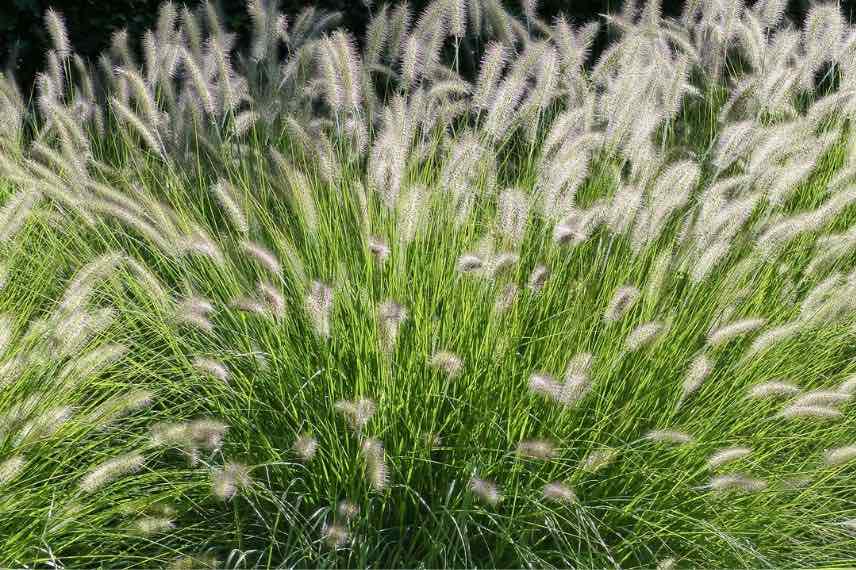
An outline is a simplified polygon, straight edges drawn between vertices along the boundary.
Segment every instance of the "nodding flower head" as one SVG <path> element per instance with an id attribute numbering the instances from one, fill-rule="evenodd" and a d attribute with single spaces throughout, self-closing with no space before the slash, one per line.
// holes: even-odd
<path id="1" fill-rule="evenodd" d="M 375 491 L 382 491 L 387 487 L 388 481 L 388 470 L 383 443 L 376 439 L 370 438 L 364 441 L 362 445 L 362 451 L 365 459 L 366 467 L 366 476 L 369 483 Z"/>
<path id="2" fill-rule="evenodd" d="M 382 347 L 385 352 L 391 352 L 395 346 L 397 341 L 401 324 L 408 318 L 408 312 L 405 307 L 390 299 L 381 303 L 378 309 L 378 314 Z"/>
<path id="3" fill-rule="evenodd" d="M 479 500 L 489 505 L 494 506 L 498 504 L 502 498 L 501 492 L 495 483 L 491 481 L 475 477 L 472 477 L 469 482 L 469 489 Z"/>
<path id="4" fill-rule="evenodd" d="M 484 264 L 483 259 L 477 255 L 473 254 L 463 254 L 458 259 L 456 267 L 458 272 L 465 273 L 473 272 L 482 268 Z"/>
<path id="5" fill-rule="evenodd" d="M 545 500 L 560 503 L 570 504 L 576 502 L 577 497 L 572 488 L 565 484 L 560 482 L 552 482 L 545 485 L 543 489 L 543 496 Z"/>
<path id="6" fill-rule="evenodd" d="M 317 454 L 318 444 L 317 439 L 309 435 L 305 434 L 298 437 L 294 442 L 293 449 L 295 453 L 301 461 L 306 462 L 310 461 Z"/>
<path id="7" fill-rule="evenodd" d="M 731 447 L 720 449 L 709 456 L 707 463 L 710 469 L 716 469 L 720 467 L 743 458 L 747 456 L 751 453 L 751 449 L 747 447 Z"/>
<path id="8" fill-rule="evenodd" d="M 694 440 L 690 435 L 683 432 L 672 430 L 652 430 L 645 434 L 644 439 L 655 442 L 661 443 L 684 444 L 692 443 Z"/>
<path id="9" fill-rule="evenodd" d="M 768 487 L 767 482 L 761 479 L 754 478 L 738 473 L 732 473 L 713 477 L 707 486 L 713 491 L 718 492 L 738 492 L 749 493 L 762 491 Z"/>
<path id="10" fill-rule="evenodd" d="M 232 498 L 237 494 L 238 490 L 247 488 L 252 484 L 252 480 L 249 474 L 249 469 L 244 465 L 232 462 L 228 462 L 221 468 L 214 470 L 212 474 L 212 491 L 215 496 L 222 500 L 228 500 Z"/>
<path id="11" fill-rule="evenodd" d="M 532 439 L 519 442 L 516 451 L 519 456 L 534 459 L 549 459 L 556 456 L 556 451 L 555 446 L 551 441 L 539 439 Z"/>
<path id="12" fill-rule="evenodd" d="M 368 399 L 359 399 L 354 401 L 348 400 L 340 400 L 335 403 L 335 409 L 344 416 L 351 428 L 358 433 L 363 429 L 374 414 L 376 410 L 374 402 Z"/>
<path id="13" fill-rule="evenodd" d="M 461 358 L 452 352 L 446 351 L 439 351 L 433 354 L 428 362 L 430 367 L 443 372 L 448 378 L 453 379 L 458 377 L 461 373 L 463 369 L 463 362 Z"/>
<path id="14" fill-rule="evenodd" d="M 637 288 L 630 286 L 623 286 L 616 290 L 604 314 L 604 321 L 610 323 L 618 321 L 632 308 L 641 293 Z"/>
<path id="15" fill-rule="evenodd" d="M 373 257 L 381 264 L 389 257 L 391 251 L 388 245 L 382 240 L 376 237 L 371 237 L 368 241 L 368 248 Z"/>

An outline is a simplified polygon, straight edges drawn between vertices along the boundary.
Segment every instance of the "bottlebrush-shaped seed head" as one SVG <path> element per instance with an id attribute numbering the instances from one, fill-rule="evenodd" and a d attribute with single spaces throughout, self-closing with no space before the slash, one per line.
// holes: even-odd
<path id="1" fill-rule="evenodd" d="M 388 470 L 383 443 L 376 439 L 370 438 L 364 441 L 362 445 L 362 451 L 365 459 L 366 471 L 366 477 L 369 483 L 375 491 L 381 492 L 388 486 Z"/>
<path id="2" fill-rule="evenodd" d="M 625 286 L 617 289 L 610 302 L 604 314 L 604 321 L 608 323 L 615 322 L 619 320 L 632 308 L 641 293 L 637 288 L 630 286 Z"/>
<path id="3" fill-rule="evenodd" d="M 683 432 L 672 430 L 652 430 L 645 434 L 644 439 L 659 443 L 688 444 L 693 442 L 694 440 L 690 435 Z"/>
<path id="4" fill-rule="evenodd" d="M 824 454 L 824 459 L 827 464 L 833 466 L 847 463 L 856 459 L 856 445 L 850 445 L 848 446 L 840 447 L 827 450 Z"/>
<path id="5" fill-rule="evenodd" d="M 458 258 L 456 266 L 457 271 L 463 273 L 470 273 L 478 270 L 482 268 L 484 264 L 484 260 L 476 254 L 463 254 Z"/>
<path id="6" fill-rule="evenodd" d="M 537 459 L 541 460 L 548 459 L 555 457 L 557 452 L 555 446 L 551 441 L 540 439 L 531 439 L 519 442 L 517 446 L 516 452 L 518 456 L 533 459 Z"/>
<path id="7" fill-rule="evenodd" d="M 93 492 L 124 475 L 138 471 L 144 465 L 144 458 L 142 454 L 136 453 L 130 453 L 106 461 L 89 471 L 80 481 L 79 486 L 82 491 L 89 493 Z"/>
<path id="8" fill-rule="evenodd" d="M 714 492 L 738 492 L 749 493 L 762 491 L 768 487 L 767 482 L 761 479 L 753 478 L 737 473 L 732 473 L 713 477 L 707 486 Z"/>
<path id="9" fill-rule="evenodd" d="M 326 339 L 330 337 L 330 315 L 333 303 L 333 289 L 318 281 L 313 281 L 310 286 L 309 291 L 305 299 L 305 308 L 315 331 L 321 337 Z"/>
<path id="10" fill-rule="evenodd" d="M 581 465 L 582 470 L 589 473 L 594 473 L 606 467 L 615 461 L 618 455 L 618 451 L 611 448 L 604 448 L 590 452 L 582 462 Z"/>
<path id="11" fill-rule="evenodd" d="M 472 477 L 469 482 L 468 486 L 473 495 L 481 501 L 489 505 L 494 506 L 498 504 L 502 497 L 500 490 L 494 482 L 476 477 Z"/>
<path id="12" fill-rule="evenodd" d="M 359 399 L 354 401 L 346 400 L 340 400 L 335 403 L 335 409 L 344 416 L 349 425 L 354 431 L 359 433 L 365 426 L 374 414 L 376 410 L 374 402 L 368 399 Z"/>
<path id="13" fill-rule="evenodd" d="M 721 449 L 710 455 L 707 461 L 708 467 L 711 469 L 716 469 L 720 467 L 743 458 L 747 456 L 751 453 L 751 449 L 747 447 L 732 447 Z"/>
<path id="14" fill-rule="evenodd" d="M 193 365 L 195 369 L 204 374 L 212 376 L 225 383 L 228 383 L 230 376 L 228 368 L 220 362 L 211 358 L 201 357 L 196 357 L 193 361 Z"/>
<path id="15" fill-rule="evenodd" d="M 317 439 L 307 434 L 303 434 L 296 439 L 292 449 L 301 461 L 306 462 L 310 461 L 317 454 L 318 444 Z"/>
<path id="16" fill-rule="evenodd" d="M 778 397 L 793 396 L 801 392 L 800 388 L 792 383 L 783 381 L 770 381 L 753 386 L 749 392 L 749 397 L 758 399 L 765 398 Z"/>
<path id="17" fill-rule="evenodd" d="M 404 306 L 390 299 L 385 301 L 378 306 L 378 315 L 382 347 L 385 352 L 391 352 L 395 346 L 398 337 L 401 324 L 408 318 L 408 311 Z"/>
<path id="18" fill-rule="evenodd" d="M 572 488 L 565 484 L 560 482 L 552 482 L 545 485 L 543 489 L 543 498 L 548 501 L 566 504 L 576 503 L 577 497 Z"/>
<path id="19" fill-rule="evenodd" d="M 777 416 L 790 419 L 803 418 L 821 420 L 834 420 L 842 417 L 842 412 L 834 408 L 820 405 L 791 405 L 784 408 Z"/>
<path id="20" fill-rule="evenodd" d="M 212 473 L 212 492 L 214 496 L 222 500 L 226 501 L 234 497 L 239 490 L 248 488 L 252 483 L 248 468 L 244 465 L 238 463 L 228 462 L 221 468 L 215 469 Z"/>
<path id="21" fill-rule="evenodd" d="M 625 347 L 628 352 L 633 352 L 656 341 L 663 333 L 666 327 L 664 323 L 660 322 L 648 322 L 637 326 L 628 336 L 625 341 Z"/>
<path id="22" fill-rule="evenodd" d="M 444 373 L 450 379 L 457 378 L 461 373 L 463 369 L 463 362 L 461 358 L 452 352 L 446 351 L 437 351 L 428 361 L 429 366 Z"/>

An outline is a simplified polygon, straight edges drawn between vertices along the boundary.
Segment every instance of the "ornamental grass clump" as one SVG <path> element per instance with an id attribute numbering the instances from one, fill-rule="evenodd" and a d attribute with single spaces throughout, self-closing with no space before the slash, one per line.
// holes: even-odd
<path id="1" fill-rule="evenodd" d="M 273 0 L 251 0 L 248 38 L 229 29 L 214 3 L 162 5 L 155 26 L 137 38 L 121 30 L 95 63 L 76 54 L 60 10 L 44 13 L 51 45 L 31 99 L 4 73 L 0 82 L 0 566 L 19 567 L 417 567 L 843 567 L 856 565 L 852 545 L 856 370 L 852 342 L 856 326 L 856 151 L 851 124 L 856 115 L 856 31 L 834 3 L 813 4 L 801 25 L 787 20 L 782 1 L 688 1 L 678 17 L 665 17 L 659 4 L 628 1 L 620 11 L 584 25 L 541 17 L 536 1 L 508 7 L 498 0 L 432 0 L 418 12 L 407 2 L 373 5 L 363 39 L 341 27 L 342 15 L 312 7 L 286 15 Z"/>

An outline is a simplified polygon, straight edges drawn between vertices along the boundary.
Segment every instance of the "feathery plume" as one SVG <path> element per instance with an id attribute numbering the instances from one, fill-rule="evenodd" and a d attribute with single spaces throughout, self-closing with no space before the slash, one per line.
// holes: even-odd
<path id="1" fill-rule="evenodd" d="M 378 315 L 380 330 L 381 341 L 384 351 L 388 353 L 392 351 L 396 343 L 398 337 L 400 326 L 408 317 L 408 313 L 406 308 L 391 299 L 383 302 L 378 308 Z"/>
<path id="2" fill-rule="evenodd" d="M 146 536 L 152 536 L 166 532 L 175 528 L 174 521 L 165 517 L 147 516 L 136 520 L 133 524 L 133 529 L 140 534 Z"/>
<path id="3" fill-rule="evenodd" d="M 87 493 L 91 493 L 108 484 L 114 480 L 124 475 L 138 471 L 143 466 L 144 460 L 143 454 L 135 453 L 130 453 L 106 461 L 89 471 L 81 480 L 79 484 L 80 489 Z"/>
<path id="4" fill-rule="evenodd" d="M 764 398 L 775 397 L 792 396 L 800 393 L 801 389 L 792 383 L 781 381 L 770 381 L 753 386 L 749 392 L 749 398 Z"/>
<path id="5" fill-rule="evenodd" d="M 316 332 L 319 336 L 326 339 L 330 337 L 330 315 L 333 303 L 333 292 L 331 288 L 318 281 L 312 281 L 304 303 L 305 309 Z"/>
<path id="6" fill-rule="evenodd" d="M 712 478 L 708 485 L 710 489 L 716 492 L 723 492 L 738 491 L 747 493 L 763 491 L 768 486 L 765 480 L 751 478 L 742 474 L 735 474 L 719 475 Z"/>
<path id="7" fill-rule="evenodd" d="M 761 318 L 747 318 L 724 325 L 715 329 L 710 332 L 707 339 L 708 345 L 714 347 L 728 342 L 733 339 L 762 327 L 767 321 Z"/>
<path id="8" fill-rule="evenodd" d="M 856 445 L 850 445 L 848 446 L 840 447 L 827 450 L 824 454 L 824 460 L 827 465 L 834 466 L 844 464 L 856 459 Z"/>
<path id="9" fill-rule="evenodd" d="M 835 406 L 846 402 L 851 399 L 851 395 L 836 391 L 824 390 L 816 390 L 805 393 L 794 400 L 791 405 L 799 407 L 802 406 L 812 406 L 816 405 L 825 406 Z"/>
<path id="10" fill-rule="evenodd" d="M 686 375 L 682 385 L 682 393 L 679 402 L 679 406 L 691 395 L 699 389 L 712 370 L 712 364 L 709 358 L 704 354 L 699 354 L 692 362 Z"/>
<path id="11" fill-rule="evenodd" d="M 469 489 L 478 499 L 487 504 L 493 506 L 498 504 L 502 497 L 499 488 L 492 481 L 481 479 L 476 477 L 472 477 L 469 482 Z"/>
<path id="12" fill-rule="evenodd" d="M 652 343 L 660 337 L 665 330 L 665 324 L 660 322 L 644 323 L 636 327 L 628 336 L 625 341 L 625 348 L 628 352 L 632 352 Z"/>
<path id="13" fill-rule="evenodd" d="M 441 371 L 450 379 L 455 379 L 460 375 L 463 369 L 463 362 L 461 358 L 452 352 L 446 351 L 437 351 L 428 359 L 428 365 L 433 369 Z"/>
<path id="14" fill-rule="evenodd" d="M 671 430 L 652 430 L 645 434 L 644 439 L 655 442 L 660 443 L 688 444 L 693 442 L 695 440 L 687 433 Z"/>
<path id="15" fill-rule="evenodd" d="M 249 230 L 248 222 L 243 210 L 239 204 L 235 189 L 226 179 L 218 179 L 210 189 L 222 206 L 236 228 L 240 233 L 247 234 Z"/>
<path id="16" fill-rule="evenodd" d="M 499 196 L 498 201 L 498 213 L 497 228 L 501 234 L 513 244 L 519 244 L 523 239 L 525 233 L 529 212 L 529 202 L 527 196 L 520 190 L 515 188 L 511 188 L 503 191 Z"/>
<path id="17" fill-rule="evenodd" d="M 561 482 L 552 482 L 545 485 L 543 489 L 543 497 L 545 500 L 564 504 L 570 504 L 577 501 L 577 497 L 572 488 Z"/>
<path id="18" fill-rule="evenodd" d="M 314 457 L 317 452 L 318 447 L 318 443 L 317 439 L 307 434 L 303 434 L 297 438 L 293 446 L 294 451 L 301 461 L 306 462 L 310 461 Z"/>
<path id="19" fill-rule="evenodd" d="M 212 493 L 219 499 L 226 501 L 234 497 L 240 489 L 246 489 L 252 484 L 252 480 L 249 474 L 249 470 L 245 465 L 232 462 L 228 462 L 221 468 L 213 470 L 212 475 Z"/>
<path id="20" fill-rule="evenodd" d="M 564 384 L 560 387 L 551 387 L 553 396 L 557 398 L 559 402 L 566 406 L 574 406 L 586 396 L 591 388 L 589 376 L 592 360 L 592 354 L 587 352 L 576 354 L 570 361 L 567 366 L 564 377 Z"/>
<path id="21" fill-rule="evenodd" d="M 707 461 L 708 467 L 711 469 L 715 469 L 732 462 L 736 461 L 745 457 L 751 453 L 751 449 L 747 447 L 733 447 L 729 448 L 724 448 L 717 451 L 710 455 Z"/>
<path id="22" fill-rule="evenodd" d="M 517 456 L 533 459 L 543 460 L 555 457 L 557 453 L 554 445 L 551 441 L 539 439 L 523 440 L 518 443 L 516 450 Z"/>
<path id="23" fill-rule="evenodd" d="M 45 12 L 45 23 L 47 31 L 52 41 L 53 48 L 60 60 L 64 60 L 68 58 L 71 52 L 70 43 L 65 22 L 63 16 L 52 8 L 48 8 Z"/>
<path id="24" fill-rule="evenodd" d="M 474 254 L 463 254 L 458 258 L 456 266 L 457 271 L 461 273 L 468 273 L 476 271 L 480 269 L 484 266 L 484 262 L 482 258 Z"/>
<path id="25" fill-rule="evenodd" d="M 228 383 L 230 376 L 229 369 L 219 361 L 210 358 L 202 357 L 195 357 L 192 363 L 194 368 L 198 370 L 201 373 L 212 376 L 225 383 Z"/>
<path id="26" fill-rule="evenodd" d="M 604 321 L 610 323 L 618 321 L 633 307 L 641 292 L 636 288 L 631 286 L 624 286 L 617 289 L 610 302 L 604 314 Z"/>
<path id="27" fill-rule="evenodd" d="M 357 433 L 361 432 L 376 411 L 376 407 L 373 401 L 368 399 L 360 399 L 355 401 L 345 400 L 338 400 L 335 404 L 335 409 L 344 416 L 351 428 Z"/>
<path id="28" fill-rule="evenodd" d="M 388 471 L 383 444 L 378 439 L 370 438 L 364 441 L 362 445 L 362 450 L 366 464 L 366 476 L 370 484 L 375 491 L 382 492 L 386 487 L 388 483 Z"/>
<path id="29" fill-rule="evenodd" d="M 778 415 L 785 418 L 803 418 L 826 419 L 837 419 L 843 416 L 839 410 L 825 406 L 815 405 L 790 405 L 782 410 Z"/>
<path id="30" fill-rule="evenodd" d="M 24 458 L 22 456 L 18 455 L 0 462 L 0 485 L 3 485 L 11 481 L 17 477 L 23 469 L 25 462 Z"/>
<path id="31" fill-rule="evenodd" d="M 247 240 L 241 242 L 242 249 L 257 261 L 271 273 L 275 275 L 281 275 L 282 268 L 280 263 L 274 254 L 269 250 L 257 243 Z"/>

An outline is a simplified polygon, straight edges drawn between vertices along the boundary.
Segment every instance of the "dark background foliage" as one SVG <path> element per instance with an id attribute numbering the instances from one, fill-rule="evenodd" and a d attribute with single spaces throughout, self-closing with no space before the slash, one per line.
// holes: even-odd
<path id="1" fill-rule="evenodd" d="M 13 73 L 28 93 L 35 71 L 42 67 L 48 39 L 42 23 L 42 16 L 47 6 L 52 6 L 65 16 L 74 50 L 92 60 L 108 45 L 112 31 L 126 27 L 134 38 L 139 38 L 142 31 L 154 25 L 160 0 L 0 0 L 0 53 L 5 69 Z M 369 17 L 369 12 L 360 0 L 281 0 L 281 8 L 287 15 L 295 14 L 309 4 L 330 11 L 341 11 L 344 16 L 343 25 L 358 36 L 362 34 Z M 619 9 L 621 0 L 541 0 L 540 14 L 548 20 L 562 11 L 577 23 L 591 20 L 601 14 Z M 246 32 L 249 24 L 245 9 L 245 0 L 218 0 L 229 29 Z M 811 0 L 790 0 L 790 17 L 797 21 L 808 7 Z M 683 2 L 675 0 L 663 0 L 664 11 L 671 15 L 677 14 Z M 844 10 L 851 18 L 856 12 L 856 0 L 840 0 Z M 418 12 L 428 0 L 411 0 L 411 5 Z M 516 10 L 519 3 L 514 0 L 506 0 L 506 5 Z"/>

